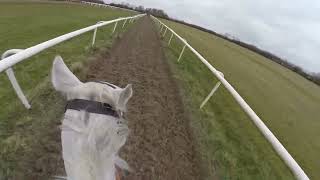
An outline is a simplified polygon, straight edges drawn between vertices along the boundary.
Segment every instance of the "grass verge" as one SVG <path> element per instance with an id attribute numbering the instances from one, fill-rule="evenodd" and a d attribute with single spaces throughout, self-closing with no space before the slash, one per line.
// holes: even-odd
<path id="1" fill-rule="evenodd" d="M 87 33 L 49 49 L 15 66 L 14 69 L 17 79 L 26 95 L 32 106 L 32 110 L 26 110 L 15 95 L 7 78 L 3 72 L 0 76 L 0 99 L 1 103 L 0 114 L 0 179 L 47 179 L 50 175 L 64 174 L 63 162 L 61 158 L 60 132 L 59 128 L 61 116 L 64 110 L 65 101 L 58 93 L 53 90 L 49 78 L 50 70 L 54 56 L 60 54 L 63 58 L 68 66 L 83 80 L 85 79 L 87 65 L 90 61 L 91 57 L 108 50 L 114 39 L 124 31 L 129 28 L 128 23 L 125 29 L 120 29 L 122 24 L 119 24 L 115 35 L 111 35 L 113 25 L 104 27 L 98 30 L 95 47 L 91 47 L 92 33 Z M 37 44 L 55 37 L 96 23 L 97 21 L 114 19 L 120 16 L 128 16 L 133 14 L 129 12 L 110 9 L 84 6 L 77 4 L 61 3 L 8 2 L 4 3 L 0 3 L 0 24 L 6 24 L 5 28 L 0 28 L 0 33 L 7 35 L 0 38 L 0 48 L 1 52 L 13 48 L 25 48 Z"/>
<path id="2" fill-rule="evenodd" d="M 318 105 L 320 101 L 320 88 L 315 84 L 269 60 L 248 50 L 209 34 L 187 26 L 168 21 L 163 21 L 183 37 L 209 61 L 215 67 L 225 74 L 226 78 L 243 97 L 293 156 L 312 179 L 316 179 L 320 177 L 318 169 L 320 144 L 318 140 L 320 135 L 318 131 L 320 127 Z M 183 92 L 185 103 L 193 118 L 192 124 L 199 142 L 202 159 L 207 163 L 204 165 L 205 175 L 210 180 L 213 176 L 217 179 L 294 179 L 292 174 L 261 134 L 222 85 L 202 110 L 199 110 L 199 105 L 212 89 L 217 80 L 212 74 L 187 48 L 179 64 L 177 60 L 183 45 L 174 38 L 170 46 L 165 49 L 172 68 Z M 167 43 L 171 33 L 167 33 L 165 40 Z"/>

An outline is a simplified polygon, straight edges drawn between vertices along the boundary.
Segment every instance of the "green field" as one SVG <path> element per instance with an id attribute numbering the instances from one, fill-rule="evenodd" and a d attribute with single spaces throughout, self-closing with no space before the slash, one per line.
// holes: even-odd
<path id="1" fill-rule="evenodd" d="M 168 21 L 163 21 L 170 27 L 183 37 L 209 61 L 215 68 L 224 73 L 225 77 L 234 87 L 260 117 L 302 167 L 311 179 L 320 179 L 320 153 L 320 113 L 319 109 L 320 99 L 320 87 L 287 69 L 253 52 L 215 36 L 184 25 Z M 257 129 L 224 87 L 220 87 L 203 110 L 198 110 L 201 102 L 211 90 L 217 80 L 207 68 L 187 48 L 180 63 L 176 62 L 183 45 L 176 38 L 166 51 L 176 77 L 179 81 L 184 93 L 186 106 L 187 104 L 193 117 L 192 125 L 200 143 L 202 159 L 210 166 L 205 166 L 207 177 L 214 176 L 219 179 L 292 179 L 293 177 L 289 170 L 279 158 Z M 165 39 L 167 43 L 170 36 L 168 32 Z"/>
<path id="2" fill-rule="evenodd" d="M 320 179 L 320 154 L 320 140 L 320 113 L 319 109 L 320 97 L 320 88 L 300 76 L 265 58 L 250 51 L 207 33 L 176 23 L 164 21 L 184 38 L 207 59 L 210 63 L 224 74 L 227 79 L 260 117 L 307 173 L 311 179 Z M 92 32 L 88 33 L 49 49 L 15 66 L 14 71 L 21 86 L 32 106 L 32 110 L 25 110 L 14 93 L 4 72 L 0 74 L 0 180 L 13 178 L 18 179 L 32 179 L 32 177 L 45 177 L 49 174 L 63 172 L 58 156 L 60 152 L 59 137 L 51 137 L 60 129 L 56 128 L 60 123 L 60 115 L 62 114 L 64 101 L 51 87 L 48 76 L 53 58 L 57 54 L 62 55 L 68 65 L 84 80 L 86 67 L 90 56 L 97 55 L 111 45 L 114 36 L 110 36 L 113 26 L 109 26 L 98 30 L 96 46 L 91 48 Z M 165 49 L 175 76 L 179 80 L 184 100 L 192 118 L 191 124 L 199 144 L 200 155 L 203 160 L 202 168 L 205 177 L 211 179 L 294 179 L 291 173 L 232 97 L 222 86 L 203 109 L 199 111 L 199 105 L 211 90 L 217 80 L 212 74 L 188 49 L 179 63 L 175 62 L 183 45 L 174 38 L 170 47 Z M 9 49 L 18 48 L 23 49 L 72 31 L 94 24 L 98 21 L 133 15 L 131 12 L 66 3 L 4 2 L 0 2 L 0 54 Z M 166 41 L 170 38 L 167 32 Z"/>
<path id="3" fill-rule="evenodd" d="M 97 35 L 95 48 L 91 46 L 93 32 L 89 32 L 47 50 L 13 67 L 15 72 L 17 79 L 26 95 L 32 106 L 32 110 L 26 110 L 22 105 L 16 96 L 4 72 L 0 74 L 0 100 L 1 104 L 0 113 L 0 179 L 36 179 L 40 177 L 43 179 L 48 175 L 56 173 L 63 173 L 62 164 L 59 164 L 60 150 L 59 138 L 51 135 L 57 133 L 63 108 L 64 101 L 52 88 L 49 79 L 50 70 L 54 56 L 60 54 L 71 68 L 78 73 L 76 74 L 85 78 L 86 65 L 90 59 L 89 56 L 97 56 L 101 51 L 105 52 L 111 45 L 114 38 L 127 28 L 121 29 L 119 25 L 117 31 L 112 37 L 113 24 L 99 29 Z M 0 54 L 7 50 L 16 48 L 23 49 L 75 30 L 92 25 L 101 20 L 111 20 L 120 17 L 130 16 L 134 13 L 107 8 L 90 7 L 86 5 L 52 2 L 0 2 Z"/>

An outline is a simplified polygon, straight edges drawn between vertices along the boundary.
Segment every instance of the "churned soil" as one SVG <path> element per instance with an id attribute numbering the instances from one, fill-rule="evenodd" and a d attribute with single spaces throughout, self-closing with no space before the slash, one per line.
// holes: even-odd
<path id="1" fill-rule="evenodd" d="M 129 122 L 130 133 L 127 142 L 121 151 L 120 156 L 128 162 L 133 171 L 127 174 L 123 179 L 134 180 L 155 180 L 159 179 L 168 180 L 174 180 L 179 179 L 183 180 L 194 179 L 199 179 L 199 173 L 198 162 L 190 128 L 189 127 L 189 120 L 184 109 L 178 89 L 177 85 L 171 73 L 161 45 L 161 40 L 155 26 L 149 17 L 143 17 L 116 41 L 110 51 L 103 54 L 89 65 L 88 80 L 102 80 L 124 87 L 129 83 L 133 85 L 133 96 L 130 100 L 128 106 L 128 111 L 126 116 Z"/>

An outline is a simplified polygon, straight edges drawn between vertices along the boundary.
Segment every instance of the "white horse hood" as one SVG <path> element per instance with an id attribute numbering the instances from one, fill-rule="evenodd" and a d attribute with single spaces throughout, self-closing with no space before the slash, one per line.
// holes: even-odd
<path id="1" fill-rule="evenodd" d="M 124 161 L 119 158 L 117 154 L 120 148 L 124 145 L 128 132 L 126 125 L 118 125 L 116 119 L 112 117 L 106 119 L 104 115 L 94 114 L 90 114 L 90 118 L 86 123 L 85 117 L 86 112 L 79 112 L 75 110 L 68 110 L 65 114 L 62 127 L 62 133 L 61 135 L 63 151 L 63 157 L 67 174 L 70 180 L 86 180 L 90 179 L 95 180 L 115 180 L 115 164 L 123 168 L 128 168 L 128 165 Z"/>
<path id="2" fill-rule="evenodd" d="M 125 120 L 121 117 L 115 117 L 102 114 L 91 113 L 84 111 L 68 109 L 65 114 L 62 124 L 62 128 L 61 137 L 62 141 L 63 157 L 68 180 L 114 180 L 116 172 L 115 165 L 121 168 L 129 170 L 127 163 L 118 156 L 118 152 L 125 143 L 129 131 Z M 95 101 L 110 104 L 117 111 L 122 112 L 126 110 L 126 105 L 132 94 L 132 89 L 130 84 L 125 89 L 117 88 L 113 88 L 105 84 L 91 82 L 89 83 L 82 83 L 67 67 L 64 63 L 61 57 L 56 57 L 53 64 L 52 73 L 52 82 L 55 89 L 66 95 L 68 100 L 75 99 L 82 99 Z"/>

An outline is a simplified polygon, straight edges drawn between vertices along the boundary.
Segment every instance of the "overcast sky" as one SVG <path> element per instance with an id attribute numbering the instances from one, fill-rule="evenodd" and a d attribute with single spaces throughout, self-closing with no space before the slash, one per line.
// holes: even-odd
<path id="1" fill-rule="evenodd" d="M 221 0 L 201 0 L 197 1 L 191 0 L 104 0 L 108 2 L 124 2 L 136 5 L 142 5 L 145 7 L 151 7 L 163 9 L 171 16 L 195 24 L 199 25 L 223 34 L 228 33 L 246 42 L 251 43 L 261 48 L 269 51 L 284 58 L 293 63 L 311 72 L 320 72 L 320 59 L 319 55 L 320 49 L 320 0 Z"/>

